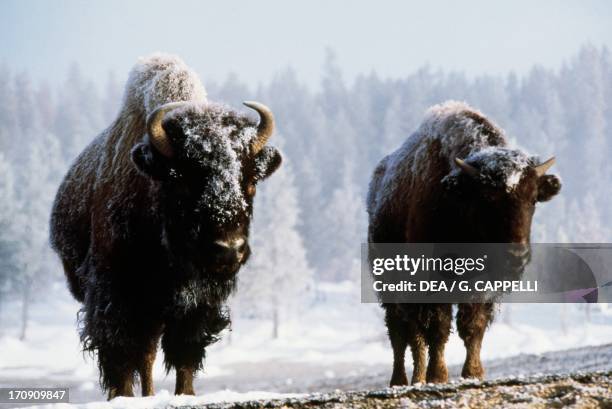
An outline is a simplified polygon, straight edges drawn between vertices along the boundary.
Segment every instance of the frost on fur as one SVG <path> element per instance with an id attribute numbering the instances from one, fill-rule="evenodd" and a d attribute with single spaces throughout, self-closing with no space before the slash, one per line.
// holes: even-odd
<path id="1" fill-rule="evenodd" d="M 480 169 L 482 181 L 496 187 L 503 187 L 510 192 L 516 187 L 522 176 L 522 172 L 530 165 L 537 163 L 537 157 L 531 156 L 520 150 L 508 148 L 505 132 L 481 113 L 464 102 L 448 101 L 429 108 L 421 125 L 404 143 L 400 148 L 383 159 L 376 169 L 368 197 L 368 212 L 373 213 L 396 190 L 407 172 L 418 177 L 426 177 L 439 158 L 444 158 L 448 163 L 449 173 L 440 180 L 448 183 L 460 173 L 454 161 L 456 157 L 460 158 Z"/>
<path id="2" fill-rule="evenodd" d="M 504 186 L 506 191 L 510 192 L 515 189 L 521 179 L 524 170 L 530 166 L 537 166 L 537 158 L 529 155 L 519 150 L 515 150 L 502 147 L 488 147 L 473 152 L 466 158 L 466 162 L 476 167 L 479 171 L 479 178 L 482 182 L 491 186 L 500 188 Z M 456 168 L 444 179 L 450 179 L 456 177 L 461 172 Z"/>
<path id="3" fill-rule="evenodd" d="M 206 102 L 207 94 L 197 74 L 192 70 L 178 57 L 173 55 L 157 53 L 139 60 L 130 72 L 124 98 L 124 107 L 136 109 L 144 107 L 144 113 L 149 114 L 157 107 L 166 103 L 176 101 L 189 101 Z"/>
<path id="4" fill-rule="evenodd" d="M 241 188 L 242 174 L 242 157 L 248 153 L 249 145 L 256 136 L 255 124 L 246 116 L 238 114 L 222 104 L 209 103 L 204 105 L 200 104 L 189 105 L 171 112 L 167 117 L 168 121 L 176 119 L 182 129 L 184 138 L 182 141 L 175 141 L 180 144 L 185 160 L 196 164 L 207 172 L 205 193 L 200 199 L 200 207 L 209 211 L 218 222 L 228 222 L 233 216 L 247 209 L 247 204 Z"/>

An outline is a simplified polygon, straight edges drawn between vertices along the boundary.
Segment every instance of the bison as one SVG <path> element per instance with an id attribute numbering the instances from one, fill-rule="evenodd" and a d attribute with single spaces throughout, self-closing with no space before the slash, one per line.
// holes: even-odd
<path id="1" fill-rule="evenodd" d="M 176 369 L 176 394 L 194 394 L 193 380 L 197 370 L 201 369 L 206 347 L 218 339 L 218 335 L 230 322 L 225 301 L 236 286 L 237 272 L 250 255 L 248 239 L 256 185 L 275 171 L 282 162 L 278 149 L 266 145 L 274 130 L 273 115 L 267 107 L 257 102 L 244 102 L 259 114 L 259 123 L 236 111 L 208 101 L 200 79 L 179 59 L 173 56 L 155 55 L 139 61 L 130 73 L 121 109 L 115 121 L 89 144 L 72 165 L 59 188 L 52 211 L 50 226 L 50 242 L 61 259 L 71 293 L 83 306 L 79 314 L 80 334 L 84 349 L 97 354 L 101 385 L 109 397 L 133 395 L 134 376 L 139 373 L 143 395 L 153 395 L 152 369 L 160 337 L 167 370 Z"/>
<path id="2" fill-rule="evenodd" d="M 503 131 L 481 113 L 464 103 L 449 101 L 429 109 L 423 122 L 399 149 L 382 159 L 375 169 L 368 192 L 367 207 L 369 218 L 368 239 L 371 243 L 519 243 L 528 249 L 532 219 L 537 203 L 550 200 L 561 188 L 559 177 L 544 174 L 554 162 L 554 157 L 541 164 L 537 158 L 509 146 Z M 447 382 L 448 374 L 444 358 L 444 349 L 451 330 L 452 304 L 405 304 L 381 303 L 385 311 L 385 319 L 394 359 L 390 385 L 407 385 L 407 379 L 404 362 L 406 348 L 410 345 L 413 361 L 412 383 L 433 382 Z M 493 302 L 485 303 L 467 303 L 458 305 L 457 328 L 467 350 L 462 376 L 482 379 L 484 372 L 480 358 L 480 349 L 485 331 L 494 316 Z"/>

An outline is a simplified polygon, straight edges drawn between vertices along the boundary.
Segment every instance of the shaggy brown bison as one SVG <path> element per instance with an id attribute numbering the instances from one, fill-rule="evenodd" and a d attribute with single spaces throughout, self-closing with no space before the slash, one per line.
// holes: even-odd
<path id="1" fill-rule="evenodd" d="M 552 158 L 543 163 L 520 150 L 509 147 L 503 131 L 480 113 L 463 103 L 450 101 L 430 108 L 423 123 L 398 150 L 384 158 L 375 169 L 368 194 L 369 229 L 368 238 L 370 243 L 519 243 L 528 246 L 532 219 L 537 202 L 547 201 L 559 192 L 561 185 L 558 177 L 544 173 L 555 162 Z M 391 385 L 406 385 L 407 379 L 404 362 L 406 348 L 410 344 L 413 360 L 412 383 L 447 381 L 448 375 L 444 357 L 444 349 L 451 330 L 452 304 L 400 304 L 382 303 L 394 357 Z M 493 305 L 489 303 L 477 304 L 462 304 L 458 306 L 457 327 L 467 351 L 461 376 L 483 378 L 484 372 L 480 359 L 480 349 L 485 330 L 493 317 Z M 426 360 L 427 347 L 429 354 L 428 364 Z"/>
<path id="2" fill-rule="evenodd" d="M 274 172 L 282 162 L 279 152 L 266 144 L 273 132 L 273 116 L 268 108 L 256 102 L 244 103 L 259 113 L 259 125 L 241 113 L 207 101 L 204 90 L 197 76 L 179 58 L 157 55 L 140 61 L 132 70 L 127 84 L 122 107 L 115 121 L 82 152 L 70 169 L 58 191 L 51 216 L 51 243 L 61 258 L 72 295 L 84 304 L 80 314 L 82 341 L 86 350 L 97 353 L 101 382 L 109 397 L 133 395 L 133 382 L 136 372 L 140 375 L 143 395 L 153 395 L 152 368 L 160 337 L 167 370 L 176 369 L 176 394 L 193 394 L 193 376 L 202 366 L 206 348 L 230 322 L 224 301 L 236 286 L 236 273 L 249 256 L 248 235 L 256 184 Z"/>

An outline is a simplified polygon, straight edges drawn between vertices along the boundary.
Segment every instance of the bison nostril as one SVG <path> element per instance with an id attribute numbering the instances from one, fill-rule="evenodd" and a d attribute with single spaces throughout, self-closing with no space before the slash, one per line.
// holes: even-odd
<path id="1" fill-rule="evenodd" d="M 246 248 L 247 242 L 246 244 L 246 240 L 242 239 L 241 238 L 239 243 L 236 243 L 236 245 L 235 249 L 241 254 L 243 254 Z"/>
<path id="2" fill-rule="evenodd" d="M 214 242 L 216 246 L 223 248 L 235 250 L 240 248 L 244 245 L 245 241 L 242 237 L 238 239 L 232 240 L 217 240 Z"/>
<path id="3" fill-rule="evenodd" d="M 214 242 L 215 246 L 215 250 L 218 258 L 226 262 L 240 262 L 244 254 L 247 244 L 246 240 L 243 238 L 239 238 L 234 240 L 218 240 Z"/>

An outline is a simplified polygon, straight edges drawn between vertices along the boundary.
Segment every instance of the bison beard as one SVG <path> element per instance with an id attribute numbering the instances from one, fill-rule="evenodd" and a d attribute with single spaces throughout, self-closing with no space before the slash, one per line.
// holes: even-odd
<path id="1" fill-rule="evenodd" d="M 374 171 L 368 194 L 368 211 L 369 217 L 368 240 L 372 243 L 520 243 L 528 249 L 531 225 L 536 202 L 547 201 L 559 192 L 561 185 L 556 175 L 543 175 L 554 162 L 554 158 L 541 164 L 538 159 L 516 149 L 509 148 L 503 131 L 477 111 L 462 103 L 451 101 L 431 108 L 421 126 L 398 150 L 384 158 Z M 404 362 L 406 347 L 411 346 L 413 364 L 412 383 L 448 381 L 448 373 L 444 358 L 444 349 L 450 333 L 452 318 L 452 304 L 384 304 L 386 325 L 393 350 L 394 362 L 390 385 L 404 385 L 408 383 Z M 458 332 L 466 347 L 466 358 L 462 373 L 463 377 L 483 378 L 484 372 L 480 358 L 480 350 L 485 330 L 493 318 L 494 312 L 493 303 L 459 305 L 456 319 Z"/>
<path id="2" fill-rule="evenodd" d="M 193 394 L 193 376 L 202 366 L 206 347 L 218 339 L 218 335 L 230 322 L 225 302 L 236 286 L 236 273 L 249 257 L 248 235 L 256 183 L 271 175 L 281 163 L 281 156 L 275 148 L 265 145 L 273 131 L 273 116 L 265 106 L 252 102 L 244 104 L 260 113 L 259 125 L 245 116 L 220 105 L 207 102 L 204 90 L 197 76 L 176 57 L 158 55 L 141 60 L 131 72 L 120 113 L 114 123 L 91 143 L 75 161 L 58 190 L 51 217 L 51 243 L 61 258 L 72 295 L 84 304 L 79 316 L 81 338 L 86 351 L 97 353 L 101 384 L 110 397 L 133 395 L 134 376 L 139 373 L 143 395 L 153 395 L 152 368 L 160 338 L 167 370 L 176 369 L 176 394 Z"/>

